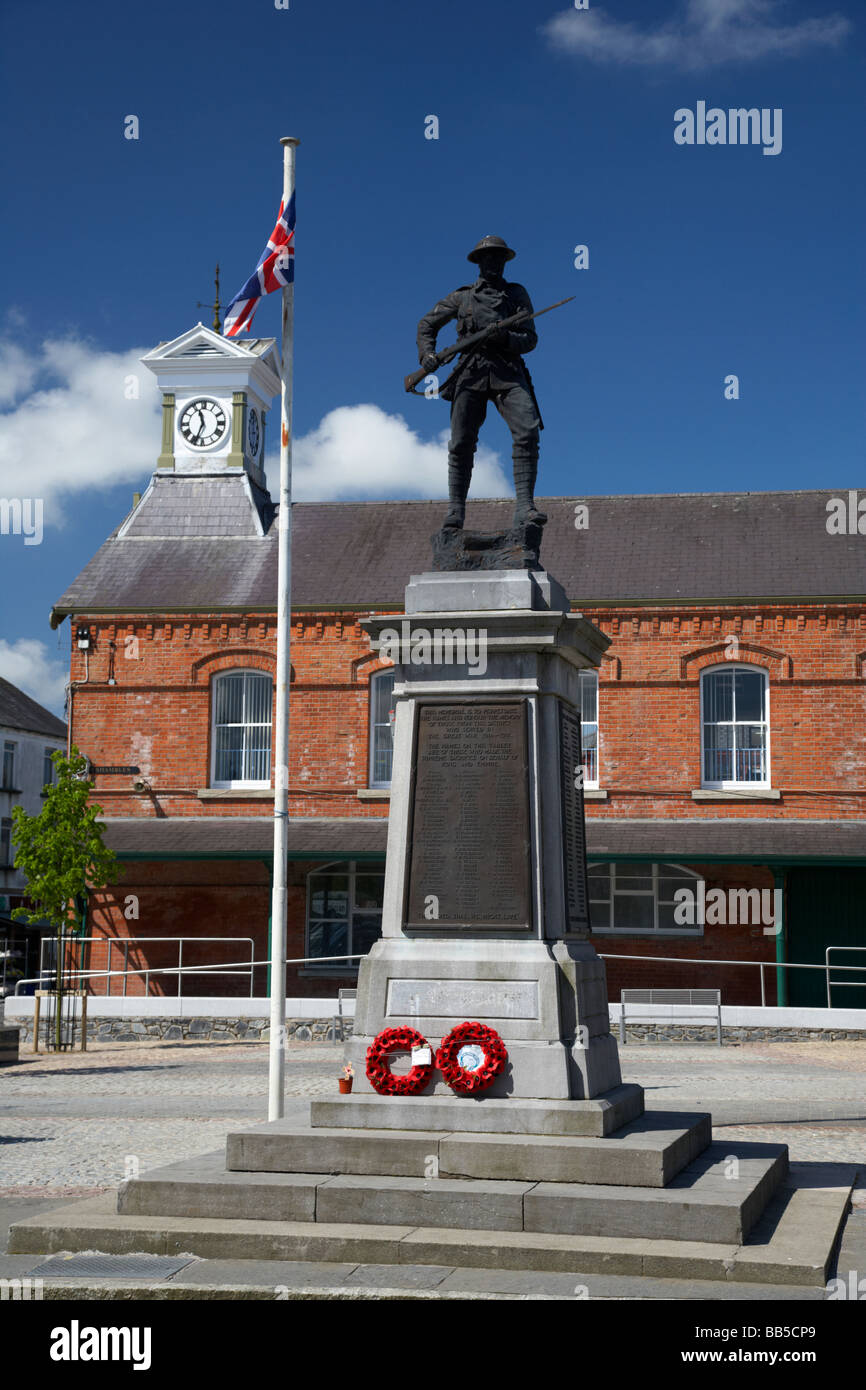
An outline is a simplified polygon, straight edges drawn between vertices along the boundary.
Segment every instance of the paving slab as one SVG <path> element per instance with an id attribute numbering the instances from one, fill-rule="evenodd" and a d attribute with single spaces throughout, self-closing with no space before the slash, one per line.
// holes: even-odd
<path id="1" fill-rule="evenodd" d="M 398 1266 L 386 1265 L 360 1265 L 345 1279 L 345 1286 L 382 1290 L 432 1289 L 439 1288 L 454 1271 L 453 1266 L 418 1265 L 402 1264 Z"/>
<path id="2" fill-rule="evenodd" d="M 340 1286 L 358 1267 L 354 1262 L 314 1262 L 269 1260 L 205 1259 L 189 1265 L 174 1276 L 172 1283 L 188 1285 L 225 1286 L 255 1286 L 276 1296 L 276 1291 L 284 1288 Z"/>
<path id="3" fill-rule="evenodd" d="M 523 1271 L 458 1268 L 438 1286 L 440 1293 L 485 1293 L 492 1296 L 524 1296 L 528 1293 L 541 1293 L 553 1298 L 593 1301 L 606 1300 L 721 1301 L 822 1301 L 825 1292 L 819 1288 L 794 1287 L 787 1285 L 762 1285 L 689 1279 L 685 1280 L 624 1276 L 582 1272 L 559 1274 Z"/>

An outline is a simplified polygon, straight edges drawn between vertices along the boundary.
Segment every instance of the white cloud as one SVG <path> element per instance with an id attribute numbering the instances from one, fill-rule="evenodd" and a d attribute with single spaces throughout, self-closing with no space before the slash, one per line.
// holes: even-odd
<path id="1" fill-rule="evenodd" d="M 110 354 L 74 337 L 47 341 L 40 348 L 29 352 L 10 339 L 0 341 L 0 404 L 8 407 L 0 413 L 0 498 L 43 498 L 45 527 L 64 525 L 64 503 L 83 493 L 141 479 L 155 468 L 160 436 L 158 395 L 150 373 L 140 365 L 141 349 Z M 293 495 L 301 501 L 390 497 L 444 497 L 447 493 L 447 427 L 426 441 L 399 415 L 391 415 L 372 404 L 339 407 L 329 412 L 315 429 L 293 441 Z M 512 491 L 496 453 L 482 444 L 477 452 L 472 487 L 473 496 L 503 496 Z M 269 480 L 275 496 L 278 485 L 278 463 L 269 460 Z M 130 378 L 138 382 L 139 398 L 127 399 Z M 443 407 L 423 402 L 418 410 L 437 411 Z"/>
<path id="2" fill-rule="evenodd" d="M 88 490 L 99 489 L 138 479 L 154 467 L 159 447 L 158 401 L 154 380 L 139 362 L 142 350 L 134 349 L 120 353 L 104 352 L 77 338 L 47 340 L 38 350 L 26 351 L 13 342 L 0 343 L 0 404 L 9 407 L 0 414 L 0 496 L 43 498 L 45 526 L 64 524 L 63 499 Z"/>
<path id="3" fill-rule="evenodd" d="M 296 500 L 318 500 L 408 497 L 434 498 L 447 496 L 447 449 L 449 430 L 444 428 L 433 441 L 423 440 L 400 415 L 390 415 L 372 403 L 338 407 L 327 414 L 316 429 L 294 440 L 292 492 Z M 472 496 L 505 496 L 511 491 L 496 453 L 482 444 L 477 451 L 472 483 Z M 278 495 L 278 459 L 269 463 L 269 481 L 273 497 Z M 431 410 L 437 409 L 435 401 L 419 408 Z"/>
<path id="4" fill-rule="evenodd" d="M 598 63 L 650 67 L 666 65 L 688 71 L 715 67 L 730 63 L 750 63 L 765 59 L 795 57 L 810 49 L 837 45 L 851 30 L 851 22 L 838 13 L 786 23 L 781 20 L 781 0 L 684 0 L 675 14 L 659 24 L 644 28 L 635 23 L 614 19 L 606 11 L 591 7 L 586 10 L 569 9 L 548 21 L 543 30 L 554 47 Z"/>
<path id="5" fill-rule="evenodd" d="M 25 638 L 10 642 L 0 638 L 0 675 L 51 711 L 63 717 L 64 696 L 65 684 L 68 678 L 68 661 L 64 662 L 60 657 L 51 655 L 46 645 L 40 640 Z"/>

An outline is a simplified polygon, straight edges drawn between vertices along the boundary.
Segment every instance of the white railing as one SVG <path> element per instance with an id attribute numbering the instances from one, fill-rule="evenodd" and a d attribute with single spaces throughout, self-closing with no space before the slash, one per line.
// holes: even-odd
<path id="1" fill-rule="evenodd" d="M 209 966 L 183 966 L 184 943 L 208 943 L 219 942 L 225 944 L 243 943 L 249 946 L 250 958 L 248 962 L 230 962 L 220 967 L 225 973 L 249 976 L 249 997 L 254 997 L 255 950 L 253 938 L 216 936 L 172 937 L 160 936 L 116 938 L 98 936 L 78 937 L 64 937 L 63 950 L 79 944 L 96 943 L 108 947 L 106 969 L 97 971 L 72 970 L 68 973 L 78 979 L 91 979 L 104 978 L 106 983 L 105 996 L 110 995 L 110 978 L 120 975 L 123 981 L 122 996 L 126 997 L 128 975 L 144 976 L 144 994 L 148 996 L 151 976 L 177 973 L 177 997 L 181 995 L 181 975 L 205 973 L 214 968 Z M 178 944 L 177 966 L 164 969 L 147 966 L 129 967 L 129 951 L 145 943 Z M 46 974 L 53 977 L 56 970 L 56 963 L 45 964 L 45 948 L 56 954 L 56 938 L 43 937 L 40 950 L 40 969 L 43 979 Z M 124 969 L 111 971 L 112 948 L 123 951 Z M 30 981 L 18 981 L 19 985 Z"/>
<path id="2" fill-rule="evenodd" d="M 842 950 L 866 951 L 866 947 L 827 947 L 824 965 L 766 960 L 693 958 L 681 956 L 671 957 L 617 953 L 599 953 L 602 960 L 627 960 L 648 963 L 665 963 L 728 966 L 759 969 L 760 973 L 761 1005 L 767 1007 L 764 970 L 818 970 L 825 973 L 828 987 L 828 1007 L 830 983 L 830 952 Z M 178 997 L 180 997 L 180 977 L 185 974 L 207 975 L 211 973 L 250 974 L 250 997 L 254 997 L 252 972 L 257 968 L 269 967 L 272 963 L 269 959 L 256 960 L 252 958 L 248 961 L 238 961 L 205 966 L 135 967 L 115 971 L 105 970 L 94 971 L 74 970 L 67 972 L 70 981 L 132 975 L 156 976 L 173 975 L 178 976 Z M 285 966 L 362 960 L 367 952 L 348 955 L 288 958 L 283 962 Z M 138 941 L 245 941 L 253 947 L 252 938 L 199 937 L 177 938 L 130 938 L 128 944 L 132 946 Z M 832 965 L 832 970 L 866 974 L 866 966 L 842 965 Z M 21 986 L 32 983 L 45 984 L 44 974 L 40 977 L 18 980 L 14 994 L 19 995 Z M 866 987 L 866 980 L 846 982 L 833 981 L 831 986 Z M 113 939 L 100 937 L 83 939 L 109 942 Z M 126 944 L 115 939 L 114 945 Z M 122 994 L 126 995 L 126 978 Z"/>
<path id="3" fill-rule="evenodd" d="M 70 980 L 81 981 L 100 978 L 124 976 L 128 974 L 153 976 L 162 975 L 178 975 L 178 997 L 180 997 L 180 975 L 185 974 L 205 974 L 213 973 L 244 974 L 256 968 L 269 968 L 273 962 L 266 958 L 261 960 L 252 959 L 248 962 L 232 962 L 207 966 L 147 967 L 111 971 L 95 970 L 72 970 L 64 972 Z M 341 956 L 320 956 L 308 958 L 289 958 L 284 961 L 284 966 L 361 960 L 367 952 Z M 53 977 L 50 968 L 45 975 L 18 980 L 14 994 L 19 995 L 21 986 L 32 984 L 43 985 L 50 984 Z M 200 941 L 209 939 L 225 941 L 232 940 L 252 941 L 250 938 L 166 938 L 160 937 L 153 940 L 183 940 Z M 101 942 L 108 938 L 94 938 Z M 131 938 L 131 944 L 135 944 L 136 938 Z M 125 985 L 121 998 L 126 995 Z M 254 997 L 251 986 L 250 998 Z M 141 941 L 151 938 L 137 938 Z"/>
<path id="4" fill-rule="evenodd" d="M 851 946 L 841 947 L 830 946 L 825 949 L 825 959 L 827 975 L 827 1007 L 832 1009 L 831 994 L 832 987 L 852 987 L 863 986 L 864 982 L 856 981 L 852 982 L 846 981 L 831 981 L 830 976 L 831 963 L 830 958 L 831 953 L 840 951 L 851 952 L 866 952 L 866 947 L 855 947 Z M 838 966 L 842 969 L 849 969 L 853 967 Z"/>
<path id="5" fill-rule="evenodd" d="M 680 957 L 665 957 L 653 955 L 638 955 L 611 953 L 599 953 L 601 959 L 637 960 L 649 963 L 664 962 L 681 964 L 692 963 L 702 965 L 715 965 L 759 968 L 760 972 L 761 1005 L 766 1007 L 766 997 L 764 975 L 764 969 L 792 969 L 819 970 L 826 973 L 829 987 L 829 961 L 826 965 L 775 961 L 754 961 L 743 959 L 730 960 Z M 866 973 L 866 966 L 848 966 L 836 965 L 833 969 Z M 849 983 L 866 988 L 866 980 Z M 843 949 L 866 949 L 829 947 L 827 951 Z"/>

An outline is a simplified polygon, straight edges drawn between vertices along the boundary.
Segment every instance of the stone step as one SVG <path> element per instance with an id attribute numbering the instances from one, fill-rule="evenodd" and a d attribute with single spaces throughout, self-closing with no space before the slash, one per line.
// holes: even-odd
<path id="1" fill-rule="evenodd" d="M 787 1152 L 783 1146 L 714 1144 L 665 1189 L 414 1177 L 227 1172 L 220 1152 L 157 1169 L 125 1183 L 119 1191 L 117 1211 L 122 1215 L 217 1218 L 243 1220 L 319 1222 L 329 1224 L 397 1225 L 689 1240 L 699 1232 L 704 1240 L 741 1243 L 787 1173 Z"/>
<path id="2" fill-rule="evenodd" d="M 105 1194 L 16 1223 L 10 1228 L 9 1253 L 16 1254 L 92 1251 L 108 1253 L 190 1254 L 202 1258 L 347 1262 L 395 1265 L 433 1264 L 454 1267 L 573 1272 L 577 1279 L 598 1273 L 820 1287 L 825 1283 L 836 1238 L 848 1204 L 850 1185 L 836 1190 L 800 1189 L 786 1193 L 770 1235 L 743 1244 L 512 1231 L 446 1230 L 427 1227 L 215 1219 L 117 1214 L 115 1193 Z"/>
<path id="3" fill-rule="evenodd" d="M 589 1100 L 501 1099 L 484 1095 L 477 1097 L 459 1097 L 455 1095 L 407 1097 L 360 1094 L 311 1102 L 311 1125 L 315 1128 L 385 1129 L 583 1136 L 600 1137 L 610 1134 L 640 1116 L 644 1109 L 643 1087 L 632 1084 L 624 1084 Z"/>
<path id="4" fill-rule="evenodd" d="M 712 1143 L 697 1160 L 686 1166 L 666 1188 L 659 1189 L 564 1183 L 537 1183 L 524 1196 L 524 1230 L 548 1233 L 693 1241 L 697 1232 L 706 1241 L 742 1244 L 789 1173 L 786 1145 Z"/>
<path id="5" fill-rule="evenodd" d="M 281 1120 L 227 1135 L 226 1168 L 234 1172 L 318 1173 L 404 1177 L 448 1177 L 503 1181 L 588 1183 L 663 1188 L 707 1147 L 711 1138 L 709 1114 L 649 1113 L 607 1137 L 565 1136 L 305 1128 Z"/>

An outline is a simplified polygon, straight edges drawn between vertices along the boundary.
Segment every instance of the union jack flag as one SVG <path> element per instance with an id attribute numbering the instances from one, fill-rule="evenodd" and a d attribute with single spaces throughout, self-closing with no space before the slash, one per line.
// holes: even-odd
<path id="1" fill-rule="evenodd" d="M 231 301 L 226 310 L 224 336 L 231 337 L 248 330 L 261 297 L 292 282 L 294 277 L 295 196 L 292 192 L 287 209 L 281 201 L 277 222 L 253 274 Z"/>

